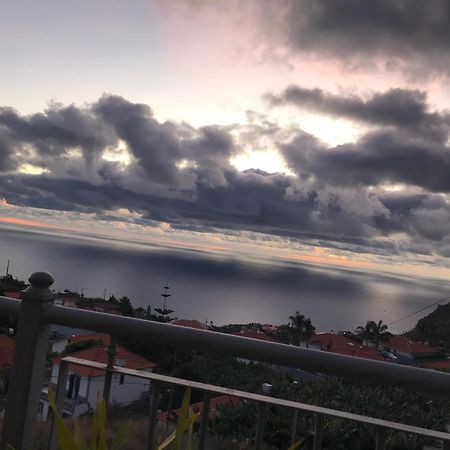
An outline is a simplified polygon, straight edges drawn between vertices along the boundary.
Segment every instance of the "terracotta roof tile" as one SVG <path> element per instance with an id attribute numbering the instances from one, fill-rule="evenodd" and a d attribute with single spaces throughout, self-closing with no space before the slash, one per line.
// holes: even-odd
<path id="1" fill-rule="evenodd" d="M 256 339 L 266 341 L 274 342 L 278 342 L 277 340 L 272 337 L 269 336 L 262 332 L 256 331 L 242 330 L 241 332 L 237 332 L 232 334 L 234 335 L 242 337 Z"/>
<path id="2" fill-rule="evenodd" d="M 156 366 L 157 364 L 142 357 L 128 350 L 120 345 L 116 345 L 117 353 L 114 359 L 124 359 L 125 363 L 124 367 L 126 368 L 138 370 L 151 368 Z M 105 346 L 95 346 L 72 353 L 69 356 L 105 364 L 106 364 L 108 359 Z M 70 368 L 73 372 L 83 376 L 94 377 L 102 376 L 105 374 L 105 370 L 99 369 L 95 369 L 78 365 L 71 364 Z M 61 359 L 61 357 L 57 357 L 52 360 L 57 364 Z"/>
<path id="3" fill-rule="evenodd" d="M 376 360 L 383 361 L 385 360 L 374 347 L 366 347 L 354 341 L 343 335 L 338 335 L 331 333 L 320 333 L 313 336 L 310 340 L 311 344 L 320 345 L 321 349 L 344 355 Z"/>
<path id="4" fill-rule="evenodd" d="M 439 351 L 421 342 L 412 341 L 406 336 L 398 336 L 394 335 L 389 338 L 389 342 L 388 346 L 398 351 L 406 353 L 437 353 Z"/>

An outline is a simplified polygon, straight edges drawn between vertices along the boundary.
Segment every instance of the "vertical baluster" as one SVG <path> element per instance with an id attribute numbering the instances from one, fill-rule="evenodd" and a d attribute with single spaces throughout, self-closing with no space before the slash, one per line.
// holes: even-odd
<path id="1" fill-rule="evenodd" d="M 444 441 L 443 442 L 443 450 L 450 450 L 450 441 L 446 440 Z"/>
<path id="2" fill-rule="evenodd" d="M 313 446 L 313 450 L 321 450 L 322 448 L 322 444 L 324 425 L 324 416 L 320 415 L 316 415 L 315 418 L 314 440 Z"/>
<path id="3" fill-rule="evenodd" d="M 69 364 L 61 359 L 60 363 L 58 376 L 55 395 L 56 399 L 56 406 L 62 417 L 64 407 L 64 403 L 66 396 L 66 388 Z M 58 440 L 56 424 L 55 416 L 54 412 L 52 415 L 48 445 L 48 450 L 57 450 L 58 446 Z"/>
<path id="4" fill-rule="evenodd" d="M 147 449 L 152 450 L 155 448 L 157 434 L 156 430 L 157 424 L 157 415 L 159 403 L 159 399 L 161 388 L 161 384 L 156 381 L 152 381 L 150 391 L 150 399 L 149 422 L 149 429 Z"/>
<path id="5" fill-rule="evenodd" d="M 384 428 L 377 428 L 376 435 L 376 450 L 384 450 L 386 445 L 387 437 L 387 430 Z"/>
<path id="6" fill-rule="evenodd" d="M 292 426 L 291 437 L 291 446 L 295 443 L 296 439 L 297 432 L 298 418 L 298 410 L 295 410 L 294 415 Z"/>
<path id="7" fill-rule="evenodd" d="M 265 413 L 265 404 L 261 402 L 259 402 L 257 408 L 257 417 L 255 437 L 255 444 L 254 449 L 256 450 L 260 450 L 262 445 L 264 431 Z"/>
<path id="8" fill-rule="evenodd" d="M 208 392 L 204 392 L 203 403 L 200 430 L 199 442 L 198 449 L 200 450 L 204 450 L 205 446 L 206 437 L 208 424 L 209 415 L 210 399 L 210 395 Z"/>
<path id="9" fill-rule="evenodd" d="M 105 401 L 106 407 L 108 407 L 111 389 L 113 373 L 112 371 L 114 364 L 114 358 L 117 352 L 116 345 L 116 336 L 110 335 L 109 345 L 106 351 L 108 356 L 103 393 L 103 397 Z"/>

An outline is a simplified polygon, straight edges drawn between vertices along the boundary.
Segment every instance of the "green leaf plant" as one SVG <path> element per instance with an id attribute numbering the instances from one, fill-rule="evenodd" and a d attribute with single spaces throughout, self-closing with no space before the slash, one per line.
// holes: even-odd
<path id="1" fill-rule="evenodd" d="M 58 410 L 55 397 L 53 390 L 49 386 L 48 394 L 49 402 L 54 414 L 58 436 L 58 441 L 60 450 L 120 450 L 130 437 L 132 428 L 130 420 L 120 425 L 112 441 L 108 446 L 106 435 L 106 405 L 104 399 L 97 401 L 97 406 L 94 413 L 92 426 L 90 432 L 83 432 L 77 420 L 73 418 L 73 431 L 70 429 Z"/>
<path id="2" fill-rule="evenodd" d="M 200 416 L 200 412 L 194 414 L 190 406 L 191 390 L 189 387 L 184 394 L 178 419 L 176 429 L 158 448 L 158 450 L 163 450 L 167 448 L 171 448 L 171 450 L 191 450 L 192 446 L 192 438 L 193 426 Z"/>

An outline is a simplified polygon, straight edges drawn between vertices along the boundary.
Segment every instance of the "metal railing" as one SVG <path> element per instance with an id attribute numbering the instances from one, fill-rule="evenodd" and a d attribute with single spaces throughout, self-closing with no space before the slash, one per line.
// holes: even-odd
<path id="1" fill-rule="evenodd" d="M 7 444 L 11 444 L 16 450 L 28 450 L 32 448 L 47 351 L 50 323 L 108 333 L 115 336 L 126 335 L 155 340 L 171 345 L 211 351 L 220 354 L 228 355 L 349 378 L 412 389 L 418 391 L 450 397 L 450 374 L 434 371 L 312 350 L 225 334 L 193 329 L 143 320 L 69 308 L 53 305 L 54 295 L 50 288 L 54 279 L 46 272 L 38 272 L 31 275 L 29 279 L 31 286 L 23 292 L 22 301 L 0 297 L 0 314 L 19 317 L 15 356 L 7 398 L 0 448 L 4 450 Z M 428 437 L 442 441 L 445 449 L 450 450 L 450 434 L 429 430 L 325 408 L 208 385 L 145 372 L 137 374 L 130 370 L 110 365 L 106 369 L 110 374 L 115 372 L 152 379 L 150 417 L 156 414 L 160 387 L 163 382 L 192 387 L 210 393 L 220 393 L 254 400 L 261 405 L 270 404 L 287 407 L 316 415 L 316 435 L 314 449 L 320 449 L 324 415 L 377 426 L 377 450 L 385 448 L 385 430 L 389 429 Z M 60 402 L 64 397 L 68 363 L 81 363 L 64 357 L 64 363 L 60 368 L 57 395 Z M 264 410 L 260 407 L 258 412 L 255 448 L 261 448 Z M 153 448 L 154 425 L 150 425 L 149 433 L 150 439 L 149 448 Z M 94 365 L 98 363 L 83 361 L 84 365 Z M 50 445 L 55 445 L 54 434 Z"/>

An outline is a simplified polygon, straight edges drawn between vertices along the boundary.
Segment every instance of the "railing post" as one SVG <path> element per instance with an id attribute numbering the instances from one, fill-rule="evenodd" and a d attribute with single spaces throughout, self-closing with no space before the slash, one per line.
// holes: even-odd
<path id="1" fill-rule="evenodd" d="M 32 449 L 37 419 L 39 400 L 41 392 L 49 339 L 49 324 L 41 322 L 43 311 L 47 304 L 53 303 L 55 296 L 50 288 L 54 281 L 52 276 L 45 272 L 35 272 L 29 278 L 30 286 L 23 292 L 16 339 L 16 347 L 13 365 L 10 376 L 10 382 L 7 396 L 6 409 L 0 446 L 2 450 L 9 444 L 17 450 L 27 450 Z"/>
<path id="2" fill-rule="evenodd" d="M 112 370 L 114 365 L 114 358 L 117 353 L 116 344 L 116 337 L 111 334 L 110 339 L 109 345 L 106 351 L 108 356 L 103 393 L 103 397 L 105 402 L 106 409 L 108 406 L 110 395 L 113 374 Z"/>
<path id="3" fill-rule="evenodd" d="M 66 388 L 69 365 L 66 361 L 61 360 L 60 363 L 57 383 L 55 395 L 56 404 L 57 408 L 61 415 L 63 415 L 64 403 L 66 396 Z M 50 435 L 49 436 L 48 450 L 57 450 L 58 446 L 58 439 L 56 425 L 55 414 L 53 413 L 51 421 Z"/>
<path id="4" fill-rule="evenodd" d="M 150 388 L 150 400 L 149 423 L 149 429 L 147 449 L 152 450 L 156 447 L 155 446 L 157 434 L 157 415 L 159 403 L 159 399 L 161 387 L 160 383 L 152 380 Z"/>
<path id="5" fill-rule="evenodd" d="M 443 442 L 443 450 L 450 450 L 450 441 L 446 441 L 448 440 L 444 441 Z"/>
<path id="6" fill-rule="evenodd" d="M 204 450 L 205 446 L 206 437 L 208 424 L 209 415 L 210 399 L 210 395 L 208 392 L 204 392 L 203 403 L 202 413 L 201 418 L 200 432 L 198 450 Z"/>
<path id="7" fill-rule="evenodd" d="M 262 445 L 264 432 L 265 412 L 265 404 L 261 402 L 258 402 L 257 409 L 257 417 L 255 437 L 255 442 L 254 449 L 256 450 L 260 450 Z"/>

